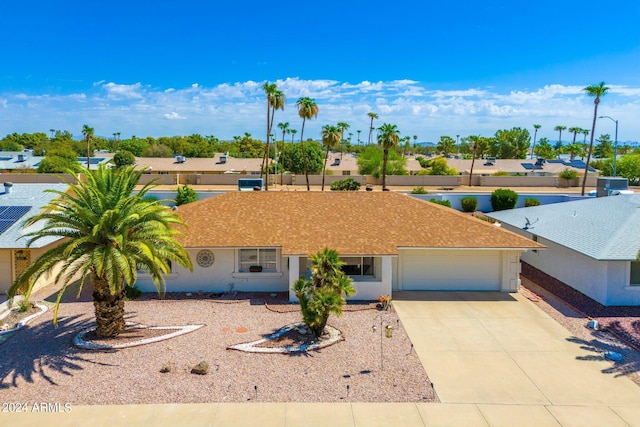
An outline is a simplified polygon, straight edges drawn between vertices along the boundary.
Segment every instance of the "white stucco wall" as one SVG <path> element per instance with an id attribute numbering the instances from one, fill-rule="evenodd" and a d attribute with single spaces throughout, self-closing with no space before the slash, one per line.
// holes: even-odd
<path id="1" fill-rule="evenodd" d="M 629 277 L 630 261 L 599 261 L 568 248 L 542 238 L 538 238 L 538 242 L 546 246 L 546 250 L 524 253 L 521 257 L 523 261 L 565 283 L 604 305 L 640 305 L 640 287 L 629 287 Z M 522 230 L 505 227 L 522 235 L 532 236 Z"/>
<path id="2" fill-rule="evenodd" d="M 174 262 L 172 272 L 173 273 L 166 277 L 166 292 L 196 292 L 200 289 L 204 292 L 228 292 L 232 290 L 240 292 L 284 292 L 288 290 L 289 271 L 286 258 L 282 258 L 278 248 L 278 273 L 238 273 L 236 249 L 209 249 L 214 253 L 215 260 L 212 266 L 205 268 L 199 266 L 196 261 L 196 256 L 200 249 L 189 249 L 188 251 L 194 266 L 193 273 Z M 137 283 L 137 287 L 144 292 L 156 292 L 155 286 L 148 275 L 139 274 Z"/>

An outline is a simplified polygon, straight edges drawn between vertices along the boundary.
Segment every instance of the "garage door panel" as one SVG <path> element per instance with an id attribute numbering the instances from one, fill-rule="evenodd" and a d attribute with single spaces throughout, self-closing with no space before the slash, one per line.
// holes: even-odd
<path id="1" fill-rule="evenodd" d="M 496 252 L 481 252 L 477 251 L 457 252 L 404 251 L 401 255 L 401 289 L 406 290 L 499 290 L 500 276 L 500 254 Z"/>

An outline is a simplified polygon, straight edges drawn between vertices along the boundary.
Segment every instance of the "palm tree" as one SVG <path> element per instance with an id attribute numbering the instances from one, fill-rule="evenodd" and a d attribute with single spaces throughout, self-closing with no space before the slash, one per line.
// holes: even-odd
<path id="1" fill-rule="evenodd" d="M 51 129 L 49 130 L 51 133 L 51 139 L 54 139 L 55 129 Z"/>
<path id="2" fill-rule="evenodd" d="M 155 200 L 145 198 L 154 185 L 147 184 L 138 192 L 134 194 L 134 190 L 143 172 L 132 167 L 110 169 L 100 165 L 95 172 L 85 171 L 83 180 L 77 173 L 71 172 L 76 184 L 69 182 L 70 191 L 47 190 L 58 195 L 42 212 L 30 218 L 25 225 L 42 221 L 44 227 L 28 234 L 28 246 L 41 239 L 61 238 L 60 244 L 44 253 L 18 277 L 8 293 L 12 296 L 21 291 L 28 298 L 37 280 L 44 275 L 55 273 L 55 281 L 62 284 L 54 311 L 54 323 L 57 323 L 58 308 L 61 298 L 72 278 L 78 274 L 91 279 L 93 286 L 93 298 L 96 320 L 96 334 L 100 337 L 113 337 L 122 332 L 125 326 L 124 313 L 125 288 L 136 283 L 138 269 L 150 274 L 159 292 L 164 294 L 165 286 L 163 275 L 170 273 L 170 261 L 177 261 L 180 265 L 192 269 L 191 261 L 187 252 L 175 239 L 180 233 L 174 226 L 184 225 L 178 215 Z"/>
<path id="3" fill-rule="evenodd" d="M 373 129 L 374 131 L 373 125 L 373 121 L 374 119 L 378 119 L 378 114 L 377 114 L 374 112 L 369 112 L 367 114 L 371 120 L 369 132 L 368 144 L 366 145 L 370 145 L 371 143 L 371 139 Z"/>
<path id="4" fill-rule="evenodd" d="M 542 127 L 540 126 L 542 125 L 536 124 L 533 125 L 534 129 L 534 139 L 533 146 L 531 152 L 531 159 L 533 158 L 535 147 L 537 138 L 537 134 L 538 130 Z"/>
<path id="5" fill-rule="evenodd" d="M 87 170 L 90 170 L 90 142 L 94 135 L 94 128 L 88 126 L 87 124 L 83 125 L 82 134 L 84 135 L 87 146 Z"/>
<path id="6" fill-rule="evenodd" d="M 350 126 L 348 123 L 344 122 L 338 122 L 337 125 L 340 130 L 341 146 L 341 159 L 342 157 L 342 144 L 344 141 L 344 131 L 350 128 Z"/>
<path id="7" fill-rule="evenodd" d="M 357 130 L 356 133 L 357 131 L 357 142 L 359 146 L 360 144 L 360 138 L 361 130 Z"/>
<path id="8" fill-rule="evenodd" d="M 410 147 L 410 143 L 411 137 L 409 136 L 405 136 L 404 141 L 405 139 L 405 143 L 403 151 L 403 156 L 404 158 L 407 154 L 407 152 Z"/>
<path id="9" fill-rule="evenodd" d="M 577 133 L 581 132 L 582 129 L 578 127 L 572 127 L 568 129 L 568 130 L 573 133 L 573 139 L 572 144 L 575 144 L 577 135 Z"/>
<path id="10" fill-rule="evenodd" d="M 399 141 L 399 131 L 395 125 L 385 123 L 378 128 L 378 142 L 383 148 L 383 156 L 382 179 L 382 186 L 384 192 L 386 189 L 386 172 L 388 157 L 389 150 L 396 147 Z"/>
<path id="11" fill-rule="evenodd" d="M 473 174 L 474 165 L 478 147 L 478 142 L 481 136 L 477 136 L 473 135 L 468 137 L 471 142 L 473 143 L 472 148 L 472 162 L 470 170 L 469 186 L 473 186 L 472 180 Z"/>
<path id="12" fill-rule="evenodd" d="M 605 82 L 601 82 L 597 85 L 592 85 L 588 86 L 583 89 L 588 95 L 594 97 L 594 113 L 591 131 L 590 140 L 590 145 L 587 154 L 587 159 L 585 167 L 585 172 L 583 178 L 581 195 L 584 196 L 589 164 L 593 147 L 595 128 L 597 116 L 597 111 L 600 100 L 600 97 L 604 96 L 608 92 L 609 88 L 605 86 Z"/>
<path id="13" fill-rule="evenodd" d="M 265 184 L 265 191 L 268 191 L 268 172 L 269 164 L 268 166 L 269 153 L 270 139 L 272 132 L 273 119 L 276 108 L 284 109 L 284 94 L 277 89 L 277 85 L 275 83 L 265 82 L 263 85 L 263 89 L 267 96 L 267 134 L 265 148 L 265 152 L 262 163 L 261 174 L 265 171 L 266 175 Z"/>
<path id="14" fill-rule="evenodd" d="M 558 146 L 561 147 L 562 145 L 561 134 L 562 136 L 562 131 L 566 129 L 566 126 L 559 125 L 554 128 L 555 131 L 559 131 L 559 135 Z"/>
<path id="15" fill-rule="evenodd" d="M 304 147 L 303 136 L 306 119 L 316 118 L 319 110 L 317 105 L 314 100 L 308 97 L 301 97 L 296 103 L 299 109 L 298 114 L 303 120 L 301 131 L 301 135 L 300 139 L 302 156 L 303 160 L 303 164 L 306 180 L 307 190 L 310 191 L 310 187 L 309 182 L 307 165 L 305 152 Z"/>
<path id="16" fill-rule="evenodd" d="M 289 131 L 292 137 L 292 138 L 291 142 L 294 143 L 294 139 L 295 135 L 297 132 L 297 130 L 295 129 L 290 129 L 290 131 Z"/>
<path id="17" fill-rule="evenodd" d="M 589 130 L 587 129 L 581 129 L 581 133 L 583 134 L 583 154 L 581 157 L 582 160 L 584 160 L 584 153 L 586 153 L 586 138 L 589 134 Z"/>
<path id="18" fill-rule="evenodd" d="M 340 144 L 342 131 L 338 123 L 338 126 L 328 125 L 323 126 L 321 134 L 322 139 L 322 143 L 325 147 L 325 156 L 323 168 L 322 181 L 322 191 L 324 191 L 325 177 L 326 169 L 326 165 L 328 158 L 328 154 L 330 149 L 335 147 Z"/>
<path id="19" fill-rule="evenodd" d="M 308 280 L 300 279 L 295 282 L 294 287 L 295 294 L 299 301 L 304 323 L 316 337 L 320 337 L 324 332 L 330 314 L 341 315 L 346 302 L 344 297 L 354 295 L 356 291 L 352 284 L 352 280 L 340 269 L 344 264 L 336 250 L 326 248 L 316 254 L 310 255 L 309 260 L 311 264 L 311 276 Z"/>
<path id="20" fill-rule="evenodd" d="M 289 122 L 286 122 L 282 123 L 278 123 L 278 127 L 282 130 L 282 144 L 280 154 L 280 158 L 279 160 L 281 172 L 281 179 L 280 183 L 282 186 L 283 180 L 284 164 L 284 160 L 285 138 L 285 134 L 290 132 L 289 126 Z"/>

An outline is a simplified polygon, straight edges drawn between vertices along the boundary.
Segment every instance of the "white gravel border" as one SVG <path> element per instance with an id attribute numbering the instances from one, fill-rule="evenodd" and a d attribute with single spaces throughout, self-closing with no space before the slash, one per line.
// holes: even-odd
<path id="1" fill-rule="evenodd" d="M 45 313 L 48 309 L 48 307 L 44 305 L 39 304 L 35 304 L 36 308 L 40 309 L 40 312 L 31 315 L 26 317 L 19 322 L 14 328 L 4 331 L 0 331 L 0 336 L 9 334 L 15 332 L 23 327 L 30 321 L 40 316 Z M 6 311 L 0 315 L 0 321 L 10 315 L 12 311 L 17 311 L 16 307 Z"/>
<path id="2" fill-rule="evenodd" d="M 293 329 L 304 327 L 304 323 L 297 323 L 285 326 L 276 332 L 262 339 L 247 343 L 244 343 L 228 346 L 227 349 L 236 350 L 253 353 L 284 353 L 284 354 L 310 351 L 330 346 L 343 339 L 341 332 L 335 328 L 328 325 L 325 328 L 325 333 L 329 333 L 329 337 L 321 340 L 312 344 L 295 346 L 271 347 L 257 347 L 258 345 L 277 338 L 283 335 L 287 332 Z"/>
<path id="3" fill-rule="evenodd" d="M 175 326 L 157 326 L 153 327 L 135 323 L 127 322 L 126 325 L 133 328 L 160 330 L 176 330 L 174 332 L 151 338 L 133 341 L 127 343 L 110 345 L 108 344 L 98 344 L 84 340 L 84 337 L 90 332 L 95 331 L 96 327 L 87 328 L 78 333 L 74 338 L 73 341 L 74 346 L 82 349 L 95 350 L 106 350 L 127 348 L 163 341 L 174 337 L 192 332 L 206 326 L 203 324 L 197 325 Z"/>

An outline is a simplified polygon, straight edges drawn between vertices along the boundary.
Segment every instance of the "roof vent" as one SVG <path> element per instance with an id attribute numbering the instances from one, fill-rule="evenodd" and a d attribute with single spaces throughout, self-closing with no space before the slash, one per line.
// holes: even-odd
<path id="1" fill-rule="evenodd" d="M 176 157 L 176 162 L 178 163 L 182 163 L 186 162 L 186 157 L 181 155 L 177 156 Z"/>
<path id="2" fill-rule="evenodd" d="M 4 184 L 5 190 L 5 194 L 11 194 L 12 190 L 13 183 L 9 182 L 5 182 Z"/>

